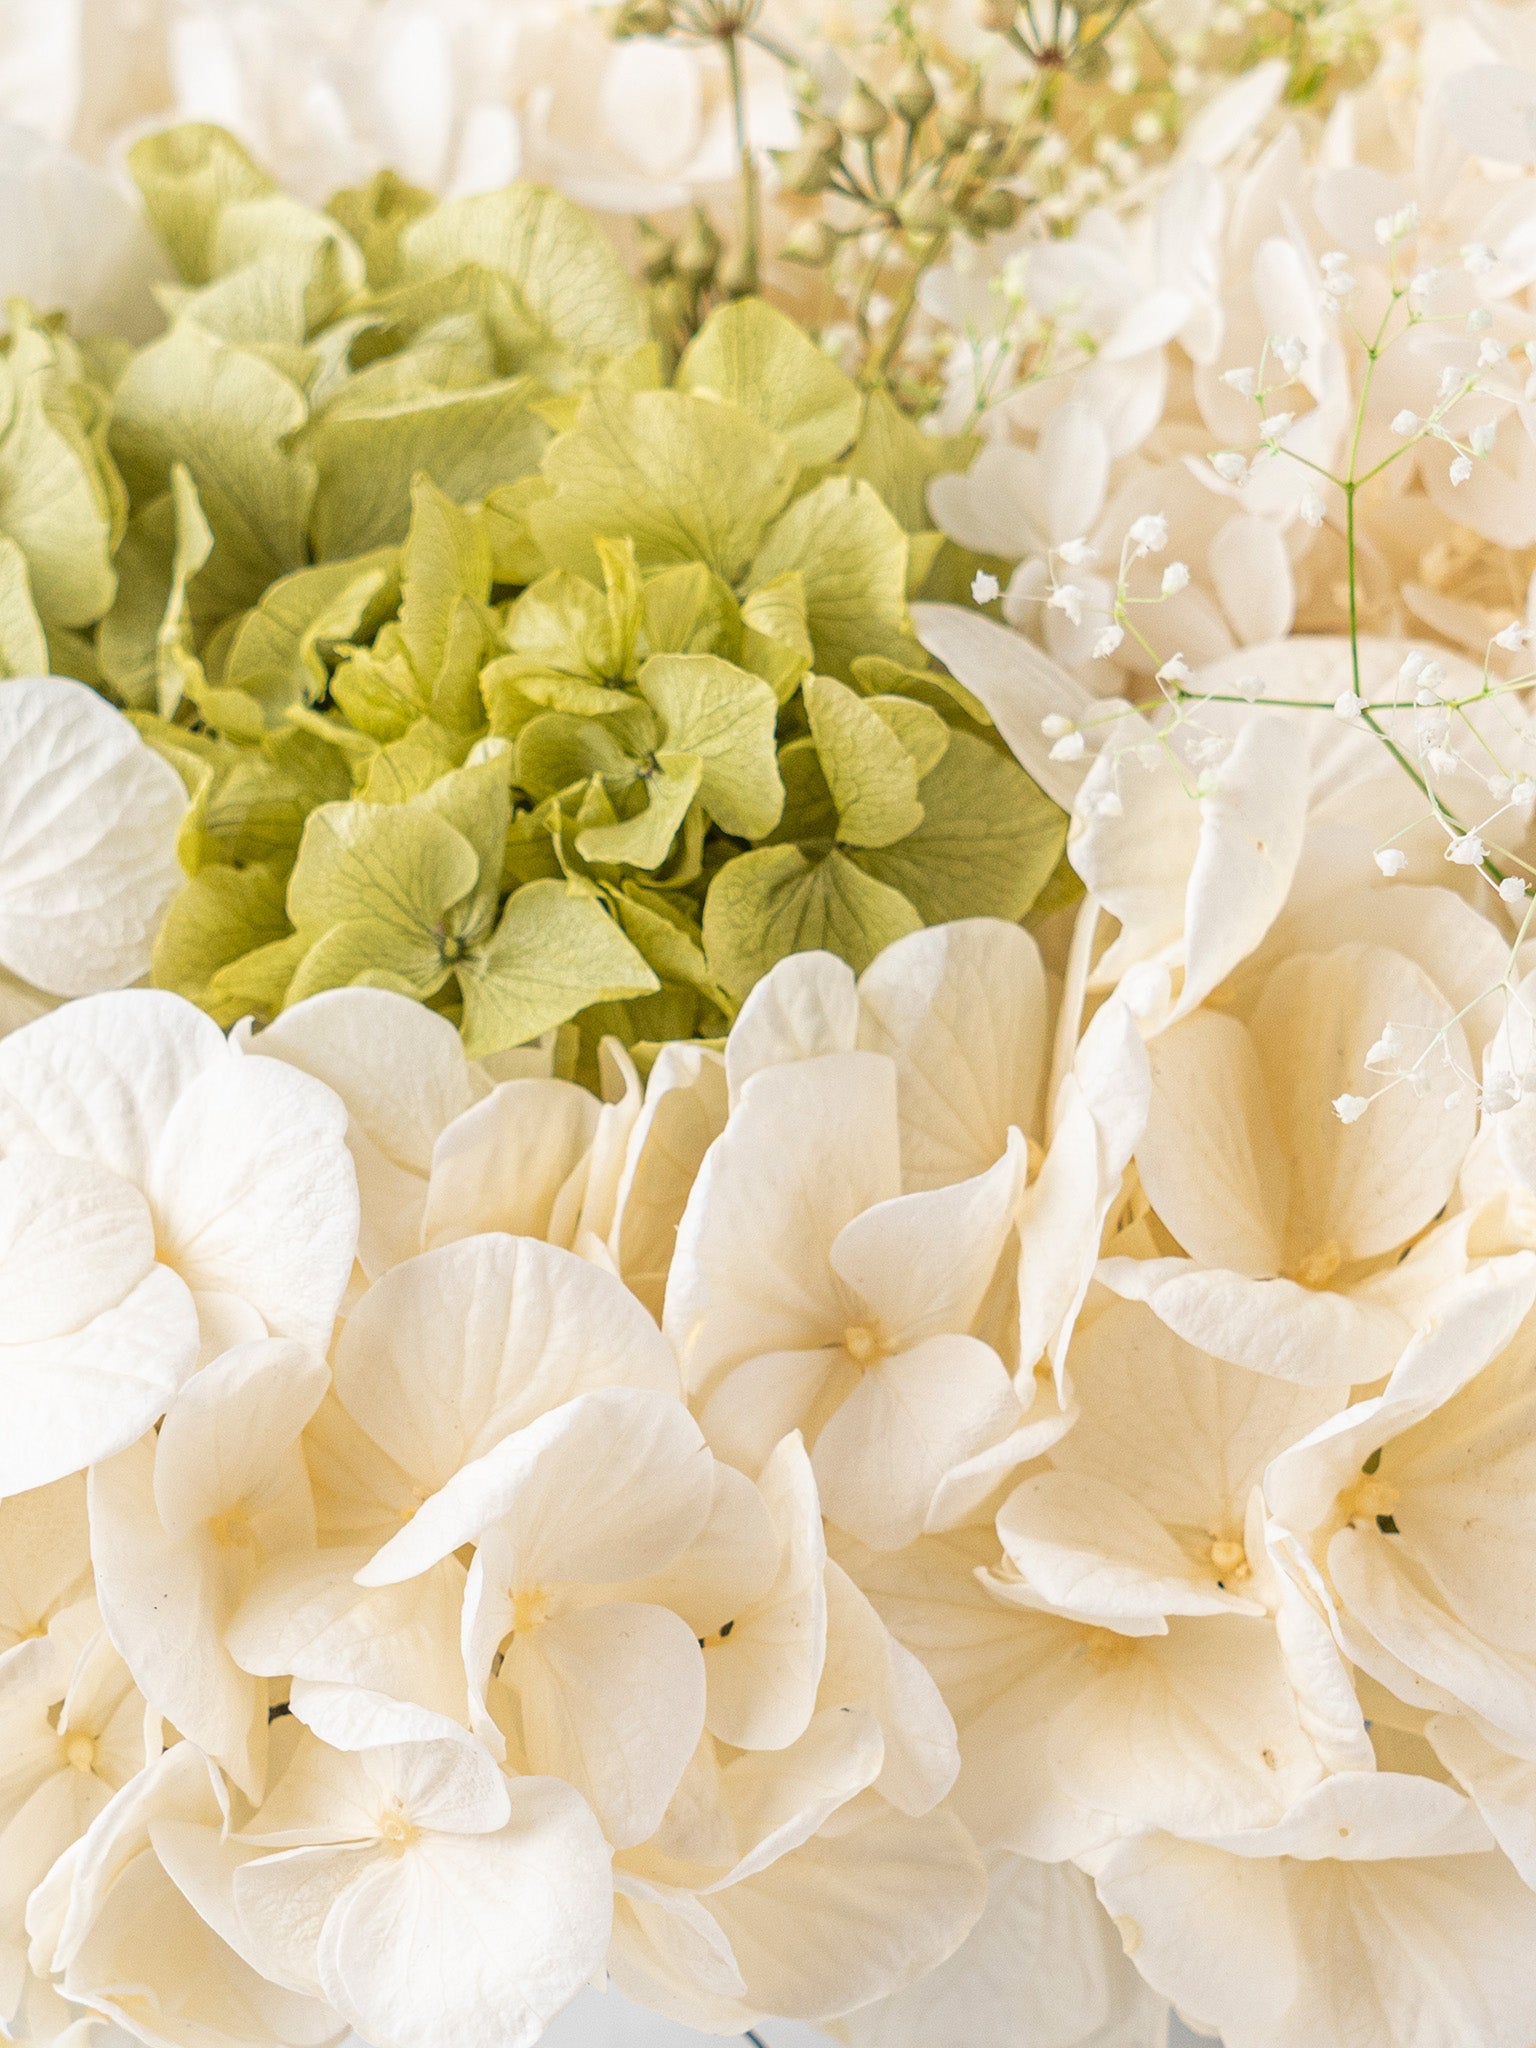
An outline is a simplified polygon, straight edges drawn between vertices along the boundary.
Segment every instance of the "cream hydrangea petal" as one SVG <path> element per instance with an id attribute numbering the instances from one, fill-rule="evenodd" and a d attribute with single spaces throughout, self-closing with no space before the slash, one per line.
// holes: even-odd
<path id="1" fill-rule="evenodd" d="M 1008 1433 L 1021 1414 L 1011 1380 L 996 1353 L 975 1338 L 939 1335 L 884 1358 L 863 1371 L 850 1394 L 819 1432 L 812 1455 L 825 1515 L 856 1538 L 877 1548 L 895 1548 L 913 1540 L 922 1530 L 938 1486 L 950 1467 Z"/>
<path id="2" fill-rule="evenodd" d="M 663 1608 L 615 1601 L 552 1617 L 530 1632 L 515 1633 L 501 1675 L 518 1697 L 524 1749 L 530 1769 L 563 1778 L 583 1793 L 616 1848 L 644 1841 L 658 1826 L 703 1730 L 706 1688 L 703 1656 L 686 1623 Z"/>
<path id="3" fill-rule="evenodd" d="M 1456 1076 L 1470 1071 L 1470 1053 L 1449 1004 L 1418 967 L 1386 948 L 1350 944 L 1324 955 L 1296 956 L 1275 969 L 1253 1019 L 1253 1033 L 1279 1132 L 1292 1164 L 1286 1270 L 1333 1246 L 1346 1259 L 1364 1259 L 1392 1250 L 1414 1236 L 1443 1207 L 1475 1129 L 1476 1111 L 1469 1091 L 1449 1108 L 1444 1098 L 1456 1090 Z M 1356 1122 L 1347 1126 L 1331 1107 L 1337 1097 L 1374 1089 L 1364 1060 L 1387 1022 L 1397 1027 L 1415 1060 L 1442 1034 L 1446 1056 L 1445 1087 L 1421 1095 L 1410 1085 L 1389 1090 Z"/>
<path id="4" fill-rule="evenodd" d="M 778 963 L 755 984 L 745 1000 L 728 1036 L 725 1059 L 731 1107 L 736 1106 L 747 1079 L 765 1068 L 834 1053 L 853 1051 L 859 1040 L 860 1014 L 857 986 L 851 969 L 838 957 L 825 951 L 793 953 Z"/>
<path id="5" fill-rule="evenodd" d="M 155 932 L 183 878 L 176 857 L 177 834 L 187 805 L 186 790 L 174 768 L 146 745 L 128 720 L 83 683 L 52 676 L 13 680 L 0 689 L 0 756 L 7 769 L 0 787 L 0 966 L 52 994 L 75 996 L 125 987 L 147 973 Z"/>
<path id="6" fill-rule="evenodd" d="M 366 1271 L 375 1276 L 421 1249 L 422 1216 L 437 1138 L 472 1106 L 486 1084 L 464 1055 L 462 1038 L 451 1024 L 408 997 L 381 989 L 347 988 L 327 991 L 296 1004 L 251 1039 L 251 1048 L 263 1056 L 283 1061 L 328 1084 L 342 1099 L 348 1111 L 348 1140 L 357 1169 L 361 1204 L 359 1255 Z"/>
<path id="7" fill-rule="evenodd" d="M 868 1599 L 839 1565 L 828 1559 L 825 1570 L 827 1612 L 827 1654 L 816 1699 L 817 1711 L 853 1706 L 874 1715 L 883 1735 L 884 1753 L 876 1788 L 896 1809 L 913 1816 L 928 1812 L 951 1790 L 960 1766 L 954 1721 L 925 1665 L 891 1634 Z"/>
<path id="8" fill-rule="evenodd" d="M 35 1153 L 0 1161 L 0 1327 L 7 1343 L 24 1344 L 68 1333 L 115 1307 L 150 1272 L 156 1257 L 154 1219 L 138 1191 L 103 1167 L 90 1162 Z"/>
<path id="9" fill-rule="evenodd" d="M 385 2048 L 528 2048 L 600 1965 L 610 1933 L 611 1889 L 608 1855 L 589 1810 L 573 1789 L 546 1778 L 527 1778 L 513 1785 L 513 1819 L 498 1833 L 478 1836 L 423 1835 L 405 1855 L 373 1861 L 326 1916 L 318 1948 L 319 1974 L 328 2001 L 365 2038 Z M 417 1965 L 423 1952 L 439 1960 L 430 1974 Z"/>
<path id="10" fill-rule="evenodd" d="M 986 1898 L 985 1873 L 968 1835 L 947 1808 L 914 1819 L 886 1808 L 848 1831 L 818 1835 L 750 1879 L 715 1895 L 711 1902 L 747 1984 L 748 2005 L 798 2019 L 826 2020 L 910 1983 L 955 1951 L 979 1917 Z"/>
<path id="11" fill-rule="evenodd" d="M 51 1483 L 123 1448 L 151 1425 L 195 1366 L 198 1349 L 197 1315 L 191 1295 L 176 1275 L 157 1264 L 116 1303 L 76 1328 L 28 1342 L 0 1344 L 0 1402 L 6 1422 L 0 1441 L 0 1499 Z"/>
<path id="12" fill-rule="evenodd" d="M 929 928 L 898 941 L 880 954 L 859 980 L 859 1043 L 896 1061 L 904 1185 L 909 1189 L 935 1188 L 980 1174 L 1006 1150 L 1010 1126 L 1030 1135 L 1038 1129 L 1050 1034 L 1045 973 L 1037 944 L 1021 927 L 990 919 L 970 919 Z"/>
<path id="13" fill-rule="evenodd" d="M 17 1652 L 44 1640 L 53 1621 L 78 1604 L 90 1587 L 90 1566 L 84 1475 L 73 1475 L 47 1486 L 0 1501 L 0 1686 L 5 1684 Z"/>
<path id="14" fill-rule="evenodd" d="M 1202 1571 L 1150 1510 L 1118 1485 L 1089 1473 L 1044 1470 L 1024 1479 L 999 1510 L 997 1524 L 1005 1555 L 1025 1587 L 1043 1607 L 1113 1628 L 1123 1623 L 1139 1632 L 1163 1616 L 1258 1610 L 1220 1591 L 1209 1568 Z"/>
<path id="15" fill-rule="evenodd" d="M 289 1989 L 323 1999 L 317 1954 L 326 1916 L 368 1862 L 371 1852 L 367 1847 L 312 1846 L 280 1851 L 245 1863 L 234 1873 L 232 1892 L 243 1935 L 253 1960 L 265 1976 Z"/>
<path id="16" fill-rule="evenodd" d="M 167 1533 L 154 1507 L 154 1440 L 145 1438 L 91 1471 L 91 1506 L 98 1561 L 97 1588 L 107 1626 L 154 1707 L 224 1767 L 251 1798 L 259 1797 L 265 1768 L 267 1725 L 267 1684 L 240 1670 L 223 1646 L 223 1631 L 243 1589 L 238 1564 L 213 1543 Z"/>
<path id="17" fill-rule="evenodd" d="M 1145 1302 L 1168 1327 L 1190 1345 L 1225 1361 L 1309 1387 L 1341 1389 L 1387 1376 L 1412 1336 L 1413 1325 L 1393 1308 L 1338 1292 L 1308 1289 L 1289 1279 L 1253 1280 L 1232 1271 L 1206 1271 L 1189 1260 L 1111 1257 L 1100 1262 L 1096 1276 L 1123 1299 Z"/>
<path id="18" fill-rule="evenodd" d="M 1464 1717 L 1437 1714 L 1427 1724 L 1425 1734 L 1441 1762 L 1452 1772 L 1459 1786 L 1469 1796 L 1500 1847 L 1529 1887 L 1536 1875 L 1536 1761 L 1502 1752 Z"/>
<path id="19" fill-rule="evenodd" d="M 1171 1827 L 1202 1836 L 1266 1826 L 1278 1821 L 1293 1801 L 1322 1776 L 1322 1766 L 1301 1722 L 1272 1628 L 1265 1619 L 1231 1615 L 1171 1621 L 1167 1636 L 1123 1638 L 1086 1645 L 1093 1675 L 1048 1737 L 1050 1760 L 1069 1793 L 1086 1805 L 1140 1828 Z"/>
<path id="20" fill-rule="evenodd" d="M 781 1539 L 775 1519 L 757 1485 L 731 1465 L 715 1462 L 708 1520 L 695 1538 L 665 1570 L 623 1581 L 626 1597 L 670 1608 L 688 1621 L 697 1638 L 715 1634 L 722 1624 L 748 1612 L 773 1589 L 781 1570 Z"/>
<path id="21" fill-rule="evenodd" d="M 0 1151 L 45 1150 L 99 1162 L 146 1191 L 157 1146 L 176 1104 L 200 1076 L 229 1057 L 223 1036 L 208 1017 L 180 997 L 155 991 L 136 990 L 84 998 L 48 1015 L 0 1040 Z"/>
<path id="22" fill-rule="evenodd" d="M 1196 1260 L 1267 1279 L 1283 1269 L 1290 1166 L 1276 1136 L 1259 1061 L 1247 1030 L 1234 1018 L 1199 1010 L 1159 1036 L 1149 1048 L 1152 1082 L 1147 1126 L 1136 1149 L 1137 1166 L 1149 1199 L 1175 1238 Z"/>
<path id="23" fill-rule="evenodd" d="M 359 1216 L 356 1173 L 345 1145 L 346 1111 L 330 1088 L 276 1062 L 232 1055 L 189 1087 L 165 1121 L 146 1187 L 156 1218 L 162 1258 L 197 1292 L 232 1294 L 257 1312 L 273 1335 L 290 1337 L 324 1353 L 354 1258 Z"/>
<path id="24" fill-rule="evenodd" d="M 466 1717 L 468 1696 L 457 1638 L 465 1575 L 458 1561 L 450 1557 L 403 1585 L 363 1590 L 353 1580 L 370 1551 L 341 1549 L 290 1553 L 266 1566 L 230 1623 L 225 1641 L 237 1664 L 258 1676 L 299 1676 L 358 1685 L 460 1720 Z"/>
<path id="25" fill-rule="evenodd" d="M 630 1136 L 623 1174 L 615 1198 L 615 1216 L 609 1242 L 621 1276 L 659 1323 L 663 1313 L 667 1280 L 682 1216 L 703 1159 L 725 1125 L 727 1114 L 727 1079 L 724 1059 L 710 1048 L 673 1043 L 662 1048 L 647 1080 L 643 1108 Z"/>
<path id="26" fill-rule="evenodd" d="M 827 1647 L 826 1548 L 814 1475 L 801 1439 L 794 1433 L 780 1442 L 760 1474 L 758 1489 L 773 1523 L 779 1563 L 772 1583 L 739 1615 L 726 1616 L 730 1633 L 721 1636 L 717 1621 L 705 1643 L 705 1666 L 708 1690 L 706 1724 L 715 1738 L 741 1749 L 784 1749 L 801 1735 L 816 1707 Z"/>
<path id="27" fill-rule="evenodd" d="M 1008 1132 L 1002 1155 L 972 1178 L 876 1204 L 846 1224 L 831 1244 L 830 1265 L 853 1299 L 866 1307 L 885 1344 L 894 1348 L 948 1332 L 969 1330 L 990 1287 L 1013 1224 L 1026 1173 L 1027 1154 L 1023 1135 L 1015 1128 Z"/>
<path id="28" fill-rule="evenodd" d="M 523 1587 L 611 1581 L 624 1566 L 638 1576 L 667 1568 L 706 1525 L 713 1495 L 713 1462 L 697 1424 L 677 1399 L 634 1388 L 612 1387 L 579 1396 L 502 1440 L 494 1449 L 463 1467 L 357 1575 L 361 1585 L 380 1586 L 416 1576 L 498 1523 Z"/>
<path id="29" fill-rule="evenodd" d="M 325 1394 L 330 1378 L 322 1358 L 292 1341 L 275 1339 L 240 1346 L 211 1363 L 187 1383 L 156 1438 L 154 1483 L 157 1512 L 168 1533 L 183 1535 L 220 1516 L 238 1511 L 266 1543 L 298 1546 L 313 1538 L 313 1518 L 304 1505 L 309 1492 L 297 1440 Z"/>
<path id="30" fill-rule="evenodd" d="M 652 1321 L 616 1280 L 568 1252 L 528 1239 L 485 1234 L 434 1249 L 394 1269 L 373 1286 L 351 1312 L 338 1341 L 334 1363 L 336 1391 L 349 1413 L 396 1462 L 431 1490 L 444 1485 L 462 1466 L 532 1419 L 589 1388 L 615 1384 L 675 1393 L 678 1368 Z"/>
<path id="31" fill-rule="evenodd" d="M 854 2048 L 999 2048 L 1022 2037 L 1033 2048 L 1162 2048 L 1168 2024 L 1167 2008 L 1126 1959 L 1118 1933 L 1095 1897 L 1091 1880 L 1074 1867 L 1003 1855 L 988 1858 L 988 1907 L 955 1956 L 907 1989 L 845 2018 L 843 2025 Z"/>
<path id="32" fill-rule="evenodd" d="M 855 1372 L 841 1347 L 830 1346 L 816 1350 L 772 1352 L 748 1359 L 725 1376 L 700 1407 L 700 1423 L 714 1453 L 748 1473 L 760 1473 L 778 1443 L 795 1430 L 814 1433 L 852 1389 Z"/>
<path id="33" fill-rule="evenodd" d="M 588 1090 L 556 1079 L 528 1078 L 504 1082 L 442 1131 L 433 1153 L 422 1235 L 426 1249 L 489 1231 L 538 1238 L 547 1237 L 560 1195 L 585 1161 L 596 1132 L 602 1106 Z"/>
<path id="34" fill-rule="evenodd" d="M 1060 1469 L 1110 1482 L 1141 1502 L 1166 1526 L 1241 1537 L 1251 1493 L 1275 1456 L 1344 1406 L 1342 1387 L 1309 1388 L 1232 1365 L 1194 1348 L 1140 1304 L 1115 1302 L 1078 1329 L 1070 1357 L 1080 1421 L 1053 1450 L 1052 1462 Z"/>
<path id="35" fill-rule="evenodd" d="M 725 1131 L 707 1156 L 682 1221 L 668 1285 L 664 1327 L 678 1350 L 689 1386 L 705 1390 L 724 1368 L 765 1352 L 810 1349 L 839 1339 L 846 1321 L 843 1299 L 827 1255 L 838 1231 L 862 1211 L 900 1192 L 895 1066 L 874 1053 L 848 1052 L 762 1070 L 750 1079 Z"/>

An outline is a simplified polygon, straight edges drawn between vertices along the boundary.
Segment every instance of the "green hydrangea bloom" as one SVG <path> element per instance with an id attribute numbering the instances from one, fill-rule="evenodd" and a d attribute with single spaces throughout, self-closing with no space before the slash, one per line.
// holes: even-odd
<path id="1" fill-rule="evenodd" d="M 473 1055 L 491 1055 L 569 1021 L 637 1041 L 720 1033 L 755 980 L 788 951 L 826 945 L 859 969 L 892 939 L 929 921 L 1028 912 L 1059 866 L 1066 822 L 1013 761 L 975 701 L 926 660 L 905 610 L 940 546 L 924 522 L 926 478 L 963 454 L 920 433 L 882 391 L 861 392 L 787 316 L 752 298 L 721 307 L 666 377 L 638 292 L 599 226 L 566 198 L 529 186 L 441 205 L 386 174 L 317 212 L 284 195 L 225 132 L 192 125 L 140 141 L 129 161 L 183 283 L 164 292 L 166 332 L 140 350 L 97 346 L 89 364 L 65 337 L 16 308 L 0 371 L 0 664 L 12 672 L 50 662 L 107 690 L 182 771 L 193 797 L 180 846 L 187 879 L 158 940 L 154 976 L 228 1022 L 349 983 L 397 988 L 455 1018 Z"/>

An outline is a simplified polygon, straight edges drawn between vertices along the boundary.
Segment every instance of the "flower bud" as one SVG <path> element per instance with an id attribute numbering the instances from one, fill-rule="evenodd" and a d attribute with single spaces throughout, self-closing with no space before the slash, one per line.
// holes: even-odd
<path id="1" fill-rule="evenodd" d="M 914 59 L 901 68 L 891 86 L 891 105 L 904 124 L 914 127 L 923 121 L 934 106 L 936 95 L 931 81 L 920 61 Z"/>
<path id="2" fill-rule="evenodd" d="M 883 131 L 889 119 L 888 110 L 861 80 L 856 82 L 839 111 L 838 124 L 843 134 L 853 140 L 871 142 Z"/>
<path id="3" fill-rule="evenodd" d="M 959 149 L 985 124 L 977 90 L 972 87 L 946 94 L 938 107 L 937 124 L 941 139 L 948 147 Z"/>
<path id="4" fill-rule="evenodd" d="M 664 35 L 671 26 L 671 10 L 667 0 L 626 0 L 619 11 L 612 30 L 617 38 Z"/>
<path id="5" fill-rule="evenodd" d="M 904 195 L 899 202 L 896 209 L 902 225 L 911 235 L 930 236 L 940 234 L 951 224 L 950 210 L 938 193 L 930 187 L 922 186 Z"/>
<path id="6" fill-rule="evenodd" d="M 803 143 L 794 150 L 774 153 L 780 182 L 786 191 L 799 196 L 813 196 L 825 191 L 831 185 L 837 161 L 837 156 L 808 150 Z"/>
<path id="7" fill-rule="evenodd" d="M 799 148 L 811 154 L 834 157 L 840 153 L 842 142 L 842 133 L 834 122 L 823 115 L 812 114 L 802 117 L 799 138 Z"/>
<path id="8" fill-rule="evenodd" d="M 747 247 L 743 246 L 734 250 L 719 272 L 718 282 L 722 290 L 731 298 L 741 298 L 754 294 L 759 286 L 757 267 Z"/>
<path id="9" fill-rule="evenodd" d="M 801 222 L 793 231 L 781 248 L 780 254 L 784 259 L 812 267 L 821 267 L 830 261 L 836 249 L 837 239 L 833 231 L 824 221 L 813 219 Z"/>
<path id="10" fill-rule="evenodd" d="M 1016 223 L 1023 209 L 1023 204 L 1016 194 L 1002 187 L 994 187 L 976 196 L 965 208 L 965 226 L 976 234 L 1004 231 Z"/>

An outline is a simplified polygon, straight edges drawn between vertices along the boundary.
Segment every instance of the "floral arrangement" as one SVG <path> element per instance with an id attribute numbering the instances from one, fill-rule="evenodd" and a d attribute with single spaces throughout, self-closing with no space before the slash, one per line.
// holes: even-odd
<path id="1" fill-rule="evenodd" d="M 19 2044 L 209 2048 L 527 2048 L 592 1984 L 707 2034 L 805 2022 L 856 2048 L 1168 2048 L 1179 2025 L 1237 2048 L 1529 2048 L 1536 2035 L 1536 953 L 1535 42 L 1524 10 L 1436 5 L 901 7 L 827 20 L 719 0 L 631 0 L 607 20 L 462 0 L 435 10 L 158 9 L 165 73 L 121 104 L 56 22 L 0 44 L 53 131 L 0 130 L 0 991 L 0 2031 Z"/>

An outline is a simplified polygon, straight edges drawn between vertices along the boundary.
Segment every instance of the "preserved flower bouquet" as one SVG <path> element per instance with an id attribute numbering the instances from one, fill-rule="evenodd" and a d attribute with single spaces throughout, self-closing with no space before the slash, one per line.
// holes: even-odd
<path id="1" fill-rule="evenodd" d="M 156 10 L 165 75 L 104 126 L 102 85 L 44 97 L 54 130 L 0 141 L 0 1479 L 0 2033 L 32 2048 L 527 2048 L 593 1982 L 705 2033 L 803 2021 L 856 2048 L 1164 2048 L 1173 2016 L 1234 2048 L 1532 2048 L 1536 2034 L 1536 835 L 1536 34 L 1530 9 L 1470 4 L 906 6 L 826 20 L 749 0 L 632 0 L 604 24 L 551 2 L 340 11 L 331 32 L 269 5 Z M 0 50 L 33 85 L 69 45 L 19 13 Z"/>

